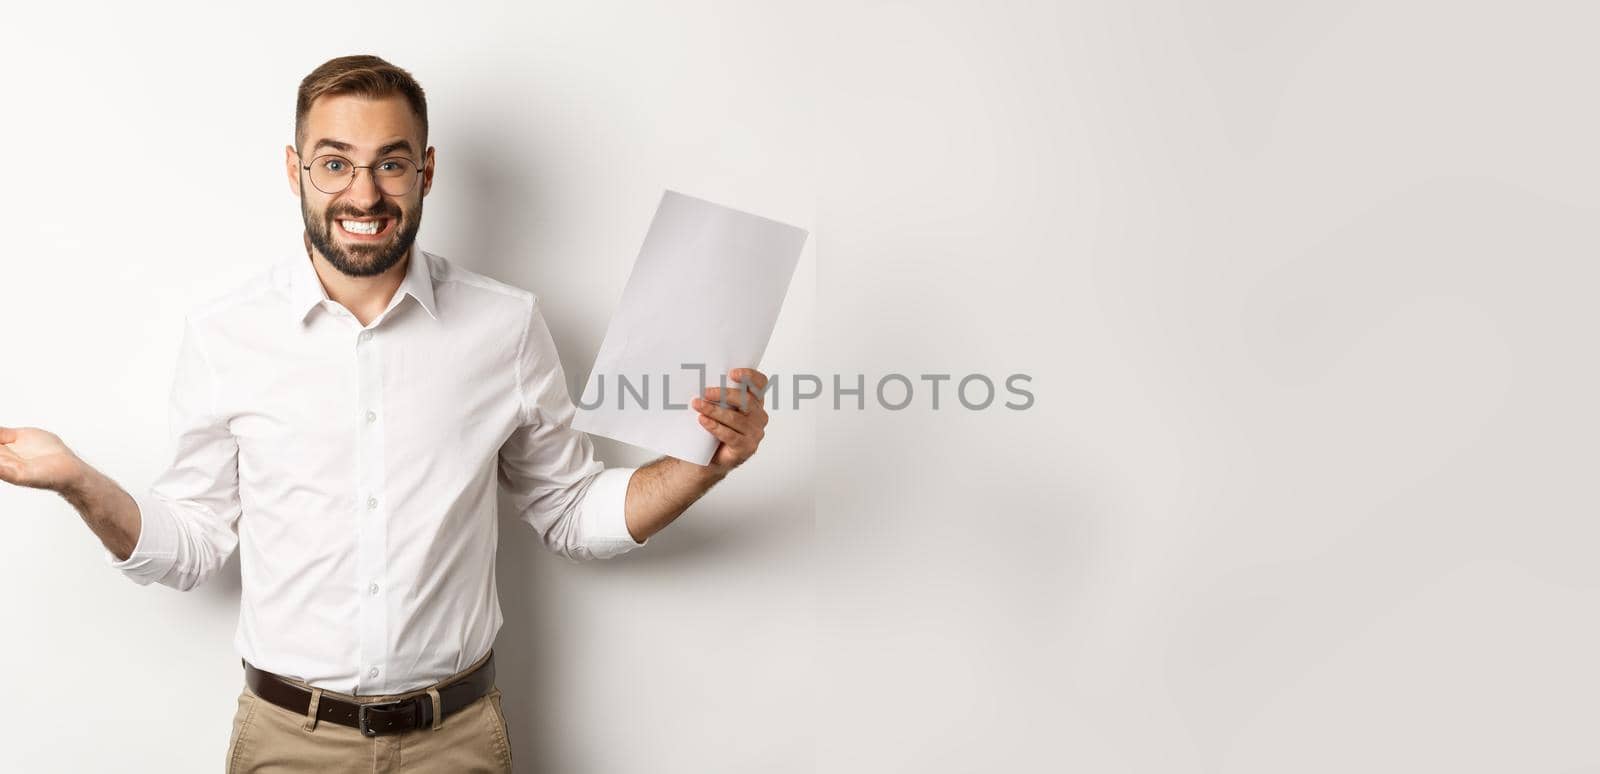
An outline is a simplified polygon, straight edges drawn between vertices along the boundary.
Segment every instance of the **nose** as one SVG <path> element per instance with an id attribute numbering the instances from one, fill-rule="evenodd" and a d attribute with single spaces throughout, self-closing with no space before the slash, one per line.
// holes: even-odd
<path id="1" fill-rule="evenodd" d="M 343 193 L 343 197 L 351 204 L 363 210 L 369 210 L 378 203 L 382 196 L 371 170 L 366 168 L 358 168 L 354 170 L 354 177 L 349 186 Z"/>

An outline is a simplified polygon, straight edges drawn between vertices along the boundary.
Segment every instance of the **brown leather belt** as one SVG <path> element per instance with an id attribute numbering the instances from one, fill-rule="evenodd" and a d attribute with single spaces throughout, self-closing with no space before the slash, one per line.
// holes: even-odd
<path id="1" fill-rule="evenodd" d="M 318 719 L 356 728 L 369 737 L 401 733 L 411 730 L 431 727 L 435 718 L 432 698 L 426 692 L 399 700 L 380 703 L 356 703 L 343 700 L 324 692 L 319 699 L 316 710 Z M 246 682 L 252 692 L 268 702 L 301 715 L 307 715 L 312 696 L 311 692 L 272 673 L 261 670 L 241 660 L 245 668 Z M 494 686 L 495 671 L 492 649 L 482 664 L 448 685 L 438 686 L 443 718 L 466 707 L 489 692 Z"/>

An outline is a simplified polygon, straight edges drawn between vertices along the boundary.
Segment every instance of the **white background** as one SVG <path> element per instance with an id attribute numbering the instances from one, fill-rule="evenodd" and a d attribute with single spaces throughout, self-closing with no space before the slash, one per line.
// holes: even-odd
<path id="1" fill-rule="evenodd" d="M 518 770 L 534 772 L 1599 772 L 1600 602 L 1595 331 L 1596 13 L 1578 3 L 1105 2 L 1012 4 L 279 4 L 253 15 L 218 4 L 166 9 L 107 3 L 9 9 L 1 38 L 4 247 L 0 259 L 0 424 L 46 426 L 129 489 L 146 487 L 167 461 L 165 403 L 184 310 L 298 246 L 299 213 L 280 172 L 298 79 L 328 56 L 371 51 L 412 70 L 428 89 L 439 170 L 420 244 L 543 296 L 574 393 L 582 385 L 661 189 L 671 188 L 810 228 L 812 235 L 763 369 L 778 372 L 1033 375 L 1030 411 L 930 409 L 925 393 L 906 411 L 778 411 L 759 456 L 645 549 L 608 563 L 574 564 L 540 552 L 529 530 L 506 518 L 498 572 L 507 621 L 498 645 Z M 11 771 L 216 771 L 241 678 L 232 648 L 237 570 L 189 594 L 135 586 L 105 566 L 99 544 L 55 495 L 1 487 L 0 769 Z M 608 462 L 638 464 L 646 453 L 601 441 Z"/>

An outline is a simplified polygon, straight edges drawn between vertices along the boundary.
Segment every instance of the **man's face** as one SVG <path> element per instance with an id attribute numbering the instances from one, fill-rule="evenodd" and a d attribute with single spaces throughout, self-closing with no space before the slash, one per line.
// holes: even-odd
<path id="1" fill-rule="evenodd" d="M 330 95 L 315 100 L 305 118 L 298 154 L 293 146 L 286 148 L 286 163 L 292 191 L 300 197 L 306 232 L 312 246 L 338 270 L 349 276 L 371 276 L 383 273 L 407 254 L 420 227 L 423 198 L 430 189 L 433 173 L 433 148 L 424 150 L 421 123 L 401 96 L 374 99 L 355 95 Z M 319 189 L 306 165 L 320 166 L 327 170 L 348 171 L 346 167 L 359 167 L 345 190 L 331 194 Z M 392 159 L 408 159 L 422 173 L 384 181 L 374 175 L 380 169 L 368 168 Z M 402 187 L 401 178 L 410 183 L 410 190 L 397 196 L 385 192 Z M 342 156 L 345 161 L 318 158 L 330 155 Z M 323 188 L 338 190 L 323 179 Z M 390 164 L 384 170 L 409 166 Z"/>

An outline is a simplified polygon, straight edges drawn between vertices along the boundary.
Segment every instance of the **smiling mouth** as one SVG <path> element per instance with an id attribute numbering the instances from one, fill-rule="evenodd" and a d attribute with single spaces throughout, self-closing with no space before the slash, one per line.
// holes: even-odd
<path id="1" fill-rule="evenodd" d="M 394 223 L 394 219 L 386 217 L 376 218 L 347 218 L 335 219 L 340 231 L 346 236 L 362 240 L 374 239 L 387 233 Z"/>

